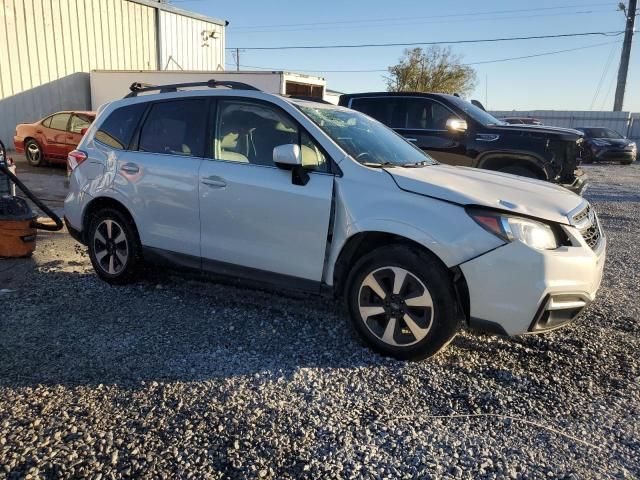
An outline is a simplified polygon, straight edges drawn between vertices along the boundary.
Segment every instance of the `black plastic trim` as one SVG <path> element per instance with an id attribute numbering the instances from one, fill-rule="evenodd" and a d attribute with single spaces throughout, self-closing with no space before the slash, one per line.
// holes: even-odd
<path id="1" fill-rule="evenodd" d="M 145 260 L 151 263 L 185 269 L 192 271 L 216 275 L 238 281 L 242 284 L 247 284 L 261 288 L 273 288 L 327 295 L 332 295 L 333 291 L 332 287 L 317 281 L 266 271 L 225 262 L 203 258 L 147 246 L 143 246 L 143 256 Z"/>
<path id="2" fill-rule="evenodd" d="M 78 230 L 71 226 L 66 216 L 63 219 L 65 225 L 68 232 L 72 238 L 78 242 L 84 245 L 86 245 L 85 238 L 84 240 L 84 235 Z"/>
<path id="3" fill-rule="evenodd" d="M 500 335 L 503 336 L 508 336 L 508 334 L 501 325 L 495 322 L 474 317 L 470 317 L 469 323 L 470 329 L 471 329 L 477 332 Z"/>

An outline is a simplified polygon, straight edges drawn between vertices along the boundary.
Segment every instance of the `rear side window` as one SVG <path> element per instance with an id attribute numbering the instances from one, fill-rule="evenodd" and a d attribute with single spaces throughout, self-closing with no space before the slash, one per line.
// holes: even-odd
<path id="1" fill-rule="evenodd" d="M 50 128 L 51 121 L 52 117 L 49 117 L 44 120 L 43 119 L 42 125 L 45 127 Z"/>
<path id="2" fill-rule="evenodd" d="M 81 114 L 74 114 L 71 118 L 71 122 L 69 128 L 70 131 L 74 133 L 81 133 L 82 129 L 88 128 L 93 121 L 93 118 L 87 115 Z"/>
<path id="3" fill-rule="evenodd" d="M 402 98 L 388 97 L 379 97 L 375 98 L 354 98 L 351 103 L 351 108 L 359 111 L 371 117 L 392 128 L 405 128 L 407 123 L 406 112 L 404 106 L 404 102 Z"/>
<path id="4" fill-rule="evenodd" d="M 139 144 L 139 150 L 147 152 L 200 157 L 204 156 L 204 138 L 206 129 L 207 103 L 201 99 L 183 100 L 164 102 L 154 104 L 141 129 Z"/>
<path id="5" fill-rule="evenodd" d="M 66 113 L 62 113 L 60 114 L 52 115 L 50 123 L 50 128 L 58 130 L 66 130 L 70 114 Z"/>
<path id="6" fill-rule="evenodd" d="M 146 109 L 147 103 L 140 103 L 119 108 L 113 111 L 105 121 L 101 125 L 95 136 L 95 139 L 109 146 L 119 149 L 126 149 L 131 141 L 132 137 L 142 115 Z"/>

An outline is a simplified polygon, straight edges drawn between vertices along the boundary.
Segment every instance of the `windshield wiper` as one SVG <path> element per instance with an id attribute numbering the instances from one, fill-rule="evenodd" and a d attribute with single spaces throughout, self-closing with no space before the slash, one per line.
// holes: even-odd
<path id="1" fill-rule="evenodd" d="M 391 162 L 386 161 L 384 162 L 361 162 L 361 164 L 368 167 L 379 168 L 391 167 L 395 167 L 400 166 L 396 164 Z"/>
<path id="2" fill-rule="evenodd" d="M 420 168 L 429 165 L 433 165 L 433 163 L 426 161 L 421 161 L 419 162 L 402 164 L 401 166 L 407 168 Z"/>

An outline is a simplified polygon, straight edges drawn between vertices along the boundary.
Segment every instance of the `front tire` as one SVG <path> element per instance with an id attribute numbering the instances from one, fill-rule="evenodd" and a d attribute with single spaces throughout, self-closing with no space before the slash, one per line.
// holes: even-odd
<path id="1" fill-rule="evenodd" d="M 137 275 L 141 261 L 140 244 L 135 227 L 130 218 L 116 209 L 106 208 L 92 216 L 86 239 L 88 245 L 89 255 L 94 269 L 100 278 L 112 284 L 125 284 L 134 281 Z"/>
<path id="2" fill-rule="evenodd" d="M 42 149 L 38 143 L 35 140 L 31 139 L 26 142 L 25 147 L 25 156 L 29 164 L 33 166 L 41 166 L 44 162 L 44 155 Z"/>
<path id="3" fill-rule="evenodd" d="M 455 306 L 456 302 L 449 271 L 430 254 L 413 249 L 407 245 L 380 247 L 361 258 L 353 268 L 346 285 L 345 297 L 353 326 L 370 347 L 382 354 L 405 360 L 415 360 L 433 356 L 441 350 L 455 337 L 459 324 Z"/>

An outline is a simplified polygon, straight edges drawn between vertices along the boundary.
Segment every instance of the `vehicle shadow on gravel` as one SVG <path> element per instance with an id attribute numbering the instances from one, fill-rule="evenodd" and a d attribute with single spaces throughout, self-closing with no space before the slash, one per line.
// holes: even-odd
<path id="1" fill-rule="evenodd" d="M 31 273 L 28 283 L 37 287 L 0 295 L 0 387 L 21 387 L 60 384 L 68 386 L 107 384 L 136 384 L 142 381 L 194 381 L 266 373 L 280 377 L 289 377 L 302 368 L 350 368 L 395 362 L 375 354 L 358 342 L 347 321 L 334 302 L 311 295 L 288 296 L 216 283 L 152 273 L 142 282 L 131 286 L 114 287 L 103 282 L 92 273 L 56 271 L 56 265 L 46 264 Z"/>

